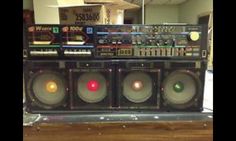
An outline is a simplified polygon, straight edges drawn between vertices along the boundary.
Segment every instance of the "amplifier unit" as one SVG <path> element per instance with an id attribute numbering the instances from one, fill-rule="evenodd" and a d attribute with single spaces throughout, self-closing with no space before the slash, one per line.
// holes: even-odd
<path id="1" fill-rule="evenodd" d="M 203 59 L 207 57 L 207 26 L 199 25 L 102 25 L 95 27 L 96 57 L 119 58 L 151 58 L 156 57 L 162 58 L 185 59 Z"/>
<path id="2" fill-rule="evenodd" d="M 203 61 L 163 60 L 111 60 L 97 61 L 85 60 L 81 61 L 57 60 L 26 60 L 24 70 L 24 75 L 26 94 L 26 108 L 28 112 L 35 113 L 53 113 L 98 112 L 134 111 L 145 111 L 164 112 L 173 111 L 202 111 L 203 92 L 206 63 L 207 62 Z"/>
<path id="3" fill-rule="evenodd" d="M 208 54 L 207 49 L 207 26 L 201 25 L 96 25 L 92 26 L 80 25 L 32 25 L 27 27 L 28 37 L 28 46 L 27 51 L 29 58 L 43 58 L 47 59 L 51 58 L 58 59 L 64 59 L 76 57 L 82 59 L 86 59 L 90 58 L 95 59 L 116 58 L 120 59 L 125 58 L 140 58 L 144 59 L 148 58 L 173 59 L 191 60 L 198 59 L 206 59 Z"/>

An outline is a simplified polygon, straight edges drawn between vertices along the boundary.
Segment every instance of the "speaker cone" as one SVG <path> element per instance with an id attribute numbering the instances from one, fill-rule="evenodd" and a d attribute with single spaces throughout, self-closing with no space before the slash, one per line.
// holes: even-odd
<path id="1" fill-rule="evenodd" d="M 96 103 L 101 101 L 106 97 L 107 93 L 107 89 L 106 80 L 102 74 L 93 72 L 83 73 L 78 79 L 77 84 L 77 93 L 80 98 L 84 101 L 88 103 Z"/>
<path id="2" fill-rule="evenodd" d="M 59 73 L 50 71 L 44 71 L 42 72 L 36 73 L 36 75 L 30 80 L 31 82 L 29 83 L 30 95 L 32 91 L 33 95 L 30 96 L 33 97 L 35 102 L 41 106 L 45 108 L 51 107 L 55 107 L 60 106 L 66 95 L 65 79 L 64 81 L 64 79 Z"/>
<path id="3" fill-rule="evenodd" d="M 175 105 L 187 104 L 187 103 L 191 102 L 198 92 L 200 79 L 199 81 L 199 79 L 195 74 L 188 71 L 176 71 L 167 76 L 163 83 L 163 87 L 164 97 L 167 101 L 169 103 Z"/>
<path id="4" fill-rule="evenodd" d="M 135 103 L 139 103 L 144 102 L 151 97 L 152 93 L 152 80 L 149 75 L 143 72 L 134 72 L 130 73 L 124 78 L 123 83 L 123 95 L 130 101 Z"/>

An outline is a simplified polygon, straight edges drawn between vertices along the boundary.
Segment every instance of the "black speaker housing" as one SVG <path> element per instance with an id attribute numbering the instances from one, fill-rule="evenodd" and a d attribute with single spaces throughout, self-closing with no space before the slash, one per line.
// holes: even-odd
<path id="1" fill-rule="evenodd" d="M 26 110 L 31 113 L 52 113 L 68 111 L 69 110 L 68 99 L 69 98 L 67 73 L 62 61 L 47 61 L 33 60 L 29 60 L 25 62 L 24 75 L 25 79 L 25 83 L 26 103 Z M 65 86 L 65 96 L 62 101 L 58 104 L 54 105 L 48 105 L 41 102 L 36 98 L 33 91 L 32 90 L 32 85 L 31 85 L 34 80 L 34 78 L 38 76 L 39 74 L 48 73 L 53 73 L 63 78 Z"/>
<path id="2" fill-rule="evenodd" d="M 119 109 L 124 110 L 158 110 L 160 105 L 160 84 L 159 86 L 161 69 L 159 67 L 155 68 L 153 67 L 153 63 L 149 62 L 137 61 L 128 61 L 122 64 L 119 64 L 119 66 L 117 70 L 117 92 L 118 105 Z M 150 97 L 145 101 L 144 102 L 136 103 L 133 102 L 128 100 L 123 94 L 123 90 L 124 86 L 123 85 L 123 81 L 128 74 L 132 73 L 133 72 L 143 72 L 148 75 L 149 75 L 152 80 L 152 93 Z"/>
<path id="3" fill-rule="evenodd" d="M 108 63 L 100 62 L 95 62 L 97 61 L 91 62 L 86 62 L 80 61 L 82 62 L 77 62 L 77 68 L 73 69 L 69 69 L 70 89 L 70 106 L 72 110 L 90 111 L 97 110 L 107 110 L 112 108 L 112 103 L 113 99 L 112 98 L 114 94 L 112 90 L 113 90 L 113 82 L 114 70 Z M 77 94 L 77 88 L 78 90 L 77 82 L 78 78 L 85 73 L 89 73 L 87 72 L 93 72 L 101 74 L 105 79 L 106 81 L 106 89 L 107 93 L 106 97 L 102 100 L 98 102 L 94 103 L 90 103 L 86 102 L 80 98 Z"/>
<path id="4" fill-rule="evenodd" d="M 174 111 L 202 111 L 203 109 L 203 99 L 204 89 L 205 75 L 205 71 L 207 63 L 204 61 L 165 61 L 165 64 L 162 72 L 161 87 L 161 111 L 173 112 Z M 184 104 L 174 104 L 170 102 L 165 98 L 163 88 L 164 87 L 163 84 L 165 80 L 168 76 L 169 75 L 174 72 L 178 72 L 185 73 L 191 76 L 195 81 L 197 85 L 197 91 L 196 93 L 190 101 Z"/>

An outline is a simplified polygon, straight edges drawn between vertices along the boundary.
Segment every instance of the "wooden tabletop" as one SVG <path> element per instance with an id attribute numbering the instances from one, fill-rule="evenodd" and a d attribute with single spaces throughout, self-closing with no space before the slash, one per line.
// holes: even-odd
<path id="1" fill-rule="evenodd" d="M 212 121 L 157 121 L 153 122 L 131 122 L 97 123 L 55 123 L 51 124 L 47 123 L 36 124 L 33 126 L 28 127 L 24 127 L 23 132 L 24 136 L 24 141 L 213 141 L 213 125 Z"/>

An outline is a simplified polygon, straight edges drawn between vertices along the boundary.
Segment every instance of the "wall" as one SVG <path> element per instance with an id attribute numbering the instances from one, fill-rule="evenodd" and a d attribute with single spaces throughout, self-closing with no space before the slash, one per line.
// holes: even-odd
<path id="1" fill-rule="evenodd" d="M 175 22 L 186 23 L 195 24 L 197 23 L 198 15 L 204 13 L 211 11 L 213 11 L 213 0 L 187 0 L 187 1 L 181 4 L 177 5 L 146 5 L 145 8 L 145 23 L 148 24 L 160 24 L 164 22 L 168 22 L 177 23 Z M 129 10 L 125 11 L 125 18 L 133 18 L 133 23 L 135 24 L 139 23 L 140 25 L 142 22 L 142 11 L 140 7 L 140 10 L 132 11 L 134 10 Z"/>
<path id="2" fill-rule="evenodd" d="M 178 5 L 167 5 L 169 6 L 163 5 L 146 5 L 145 8 L 145 24 L 160 24 L 168 22 L 171 23 L 176 23 L 178 22 L 179 12 Z"/>
<path id="3" fill-rule="evenodd" d="M 33 10 L 33 0 L 23 0 L 23 9 Z"/>
<path id="4" fill-rule="evenodd" d="M 189 0 L 179 5 L 179 22 L 182 22 L 191 24 L 195 24 L 197 23 L 198 15 L 204 13 L 211 11 L 213 11 L 213 0 Z"/>
<path id="5" fill-rule="evenodd" d="M 57 1 L 55 0 L 33 0 L 34 4 L 34 8 L 35 22 L 37 24 L 59 24 L 59 15 L 58 8 L 47 7 L 49 6 L 47 5 L 57 5 Z"/>
<path id="6" fill-rule="evenodd" d="M 143 15 L 139 14 L 139 10 L 125 10 L 124 19 L 133 19 L 133 24 L 139 24 L 137 23 L 142 24 L 140 23 L 139 22 L 139 17 L 143 17 L 141 16 Z"/>

